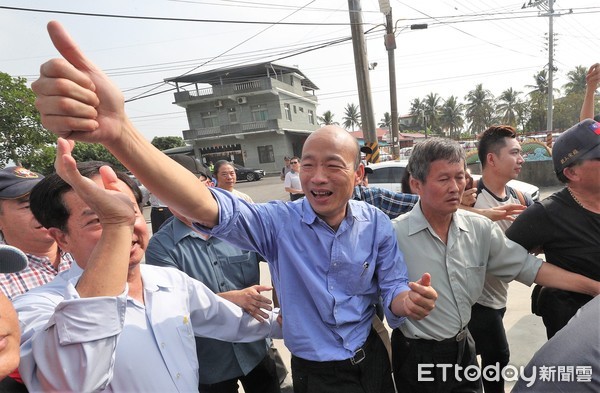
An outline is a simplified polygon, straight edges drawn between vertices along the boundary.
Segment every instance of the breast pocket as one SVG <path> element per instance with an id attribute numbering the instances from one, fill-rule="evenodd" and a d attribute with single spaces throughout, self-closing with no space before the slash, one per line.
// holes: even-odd
<path id="1" fill-rule="evenodd" d="M 374 287 L 373 284 L 375 268 L 374 263 L 366 261 L 361 264 L 353 263 L 346 263 L 342 265 L 340 277 L 345 288 L 345 292 L 350 295 L 363 295 L 372 292 Z"/>
<path id="2" fill-rule="evenodd" d="M 226 261 L 223 265 L 224 276 L 228 278 L 230 282 L 234 283 L 236 285 L 240 285 L 247 286 L 254 285 L 259 283 L 259 275 L 258 260 L 249 252 L 246 253 L 226 258 Z"/>
<path id="3" fill-rule="evenodd" d="M 466 281 L 467 291 L 471 299 L 478 299 L 481 295 L 483 289 L 483 285 L 485 280 L 486 266 L 469 266 L 465 267 L 467 282 Z"/>

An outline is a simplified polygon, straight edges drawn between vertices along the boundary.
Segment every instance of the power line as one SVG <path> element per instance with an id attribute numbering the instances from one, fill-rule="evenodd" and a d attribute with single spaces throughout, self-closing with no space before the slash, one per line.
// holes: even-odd
<path id="1" fill-rule="evenodd" d="M 324 23 L 302 22 L 281 22 L 259 21 L 234 20 L 212 19 L 179 18 L 125 15 L 97 13 L 92 13 L 68 11 L 64 11 L 45 9 L 38 9 L 18 7 L 0 6 L 1 9 L 29 12 L 47 13 L 82 16 L 111 18 L 128 19 L 144 20 L 163 21 L 182 22 L 218 23 L 229 24 L 249 24 L 268 25 L 277 24 L 297 26 L 310 26 L 314 25 L 325 26 L 349 26 L 349 23 Z"/>

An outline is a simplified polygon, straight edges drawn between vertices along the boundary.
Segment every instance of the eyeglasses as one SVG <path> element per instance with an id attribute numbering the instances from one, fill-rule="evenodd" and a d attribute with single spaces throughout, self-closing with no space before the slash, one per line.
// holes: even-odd
<path id="1" fill-rule="evenodd" d="M 292 161 L 289 163 L 293 164 L 297 164 L 300 162 L 296 161 Z"/>

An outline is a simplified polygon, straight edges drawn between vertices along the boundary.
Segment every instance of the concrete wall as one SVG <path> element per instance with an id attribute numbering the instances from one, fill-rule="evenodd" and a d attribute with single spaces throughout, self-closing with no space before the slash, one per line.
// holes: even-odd
<path id="1" fill-rule="evenodd" d="M 557 178 L 554 172 L 552 160 L 546 160 L 542 161 L 527 161 L 523 164 L 521 172 L 517 180 L 523 181 L 540 187 L 557 186 L 562 184 Z M 473 174 L 481 174 L 479 163 L 467 165 Z"/>

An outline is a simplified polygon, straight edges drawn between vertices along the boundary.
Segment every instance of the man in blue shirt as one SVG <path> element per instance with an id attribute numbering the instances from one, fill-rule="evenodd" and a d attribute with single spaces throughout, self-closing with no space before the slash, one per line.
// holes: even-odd
<path id="1" fill-rule="evenodd" d="M 426 273 L 416 282 L 408 283 L 406 267 L 389 218 L 373 206 L 351 200 L 354 187 L 362 179 L 364 170 L 357 141 L 343 129 L 329 125 L 312 133 L 305 142 L 302 153 L 301 184 L 306 196 L 302 201 L 249 204 L 220 189 L 208 189 L 194 176 L 153 147 L 133 126 L 125 114 L 122 93 L 79 50 L 58 22 L 50 22 L 48 29 L 54 44 L 66 60 L 52 60 L 41 67 L 41 78 L 32 85 L 37 95 L 36 103 L 46 127 L 60 136 L 102 143 L 154 193 L 177 211 L 194 221 L 196 226 L 241 248 L 258 252 L 268 260 L 283 312 L 283 336 L 292 356 L 292 371 L 295 392 L 393 392 L 389 360 L 383 345 L 371 328 L 374 305 L 381 293 L 388 323 L 395 328 L 406 318 L 423 319 L 433 309 L 437 294 L 429 284 L 432 277 Z M 253 316 L 259 312 L 260 305 L 248 311 Z"/>

